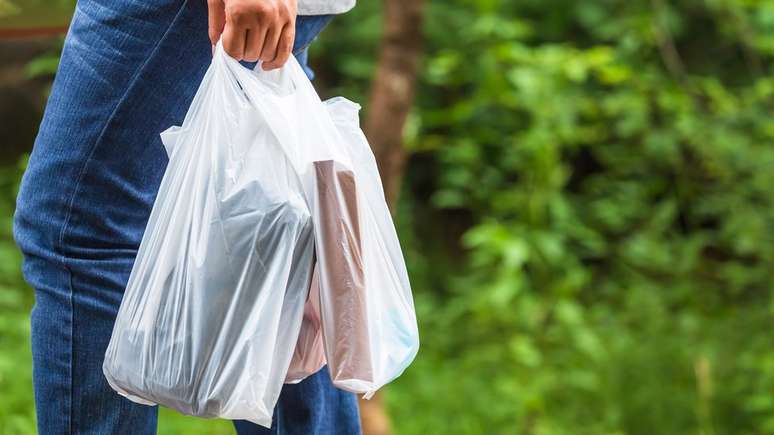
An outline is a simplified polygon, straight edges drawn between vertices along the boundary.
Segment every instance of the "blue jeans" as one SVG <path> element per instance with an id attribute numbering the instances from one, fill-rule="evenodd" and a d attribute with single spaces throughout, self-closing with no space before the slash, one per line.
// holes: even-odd
<path id="1" fill-rule="evenodd" d="M 205 0 L 80 0 L 67 37 L 58 73 L 19 194 L 15 219 L 15 238 L 25 257 L 24 276 L 35 290 L 36 300 L 31 316 L 34 386 L 39 434 L 155 434 L 158 408 L 134 404 L 111 390 L 103 376 L 101 365 L 122 296 L 167 160 L 158 134 L 171 125 L 180 125 L 211 58 L 211 46 L 207 34 L 207 13 Z M 274 427 L 270 430 L 249 424 L 235 423 L 239 434 L 355 434 L 360 432 L 356 398 L 333 387 L 325 370 L 298 385 L 285 387 L 275 410 Z M 331 17 L 298 17 L 295 54 L 304 61 L 304 49 Z"/>

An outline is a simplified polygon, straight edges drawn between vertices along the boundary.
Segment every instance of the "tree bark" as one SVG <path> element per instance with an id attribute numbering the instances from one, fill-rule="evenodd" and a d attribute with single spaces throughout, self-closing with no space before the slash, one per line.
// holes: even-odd
<path id="1" fill-rule="evenodd" d="M 394 211 L 406 162 L 406 154 L 402 139 L 405 123 L 413 102 L 423 44 L 422 25 L 424 0 L 384 0 L 383 33 L 375 77 L 373 82 L 364 129 L 376 158 L 389 207 Z M 370 400 L 360 400 L 361 421 L 364 435 L 390 435 L 391 425 L 381 397 L 378 393 Z"/>
<path id="2" fill-rule="evenodd" d="M 406 159 L 406 154 L 402 142 L 404 126 L 413 101 L 421 56 L 423 41 L 422 29 L 423 7 L 423 0 L 385 0 L 383 22 L 384 29 L 376 72 L 368 105 L 368 111 L 365 123 L 365 131 L 377 160 L 388 203 L 394 207 L 400 188 L 400 183 Z"/>

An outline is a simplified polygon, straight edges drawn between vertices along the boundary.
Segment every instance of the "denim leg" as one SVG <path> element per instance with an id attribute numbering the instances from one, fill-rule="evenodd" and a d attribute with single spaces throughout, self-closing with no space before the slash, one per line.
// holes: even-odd
<path id="1" fill-rule="evenodd" d="M 47 259 L 27 256 L 24 267 L 25 275 L 36 291 L 36 301 L 31 314 L 31 337 L 33 357 L 33 371 L 38 434 L 155 434 L 157 422 L 157 408 L 137 405 L 113 393 L 102 377 L 102 360 L 111 332 L 117 305 L 111 306 L 109 299 L 120 299 L 120 289 L 104 282 L 96 275 L 89 278 L 107 296 L 97 299 L 89 298 L 85 283 L 78 282 L 62 261 L 52 258 Z M 113 273 L 106 269 L 105 275 Z"/>
<path id="2" fill-rule="evenodd" d="M 235 421 L 235 425 L 238 435 L 357 435 L 361 433 L 357 400 L 355 395 L 335 388 L 332 384 L 327 366 L 315 374 L 294 385 L 285 385 L 275 410 L 272 427 L 268 429 L 243 421 Z"/>
<path id="3" fill-rule="evenodd" d="M 14 234 L 25 257 L 24 275 L 35 291 L 36 300 L 31 316 L 34 385 L 38 430 L 39 434 L 155 434 L 157 409 L 132 403 L 111 390 L 101 372 L 102 362 L 118 308 L 166 160 L 157 136 L 164 127 L 180 121 L 208 63 L 210 47 L 206 37 L 206 11 L 198 0 L 80 0 L 63 51 L 59 69 L 17 201 Z"/>
<path id="4" fill-rule="evenodd" d="M 17 201 L 14 229 L 16 240 L 25 257 L 24 275 L 35 291 L 36 302 L 31 315 L 31 338 L 33 350 L 33 377 L 39 434 L 153 434 L 156 430 L 157 408 L 132 403 L 111 390 L 100 370 L 119 304 L 167 161 L 158 133 L 172 125 L 180 125 L 211 58 L 211 46 L 207 36 L 207 12 L 204 0 L 79 0 L 65 45 L 59 69 Z"/>

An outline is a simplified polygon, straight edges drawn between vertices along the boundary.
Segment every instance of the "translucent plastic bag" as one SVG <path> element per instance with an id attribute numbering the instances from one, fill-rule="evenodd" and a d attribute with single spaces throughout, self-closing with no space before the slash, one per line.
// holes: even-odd
<path id="1" fill-rule="evenodd" d="M 259 111 L 281 146 L 300 179 L 312 217 L 319 281 L 321 326 L 325 356 L 335 386 L 368 396 L 401 374 L 418 352 L 418 332 L 410 285 L 398 239 L 385 199 L 375 159 L 359 124 L 357 104 L 340 97 L 322 103 L 300 66 L 292 59 L 282 68 L 271 73 L 249 71 L 227 56 L 222 56 L 248 99 Z M 312 368 L 320 362 L 314 358 L 302 367 Z M 297 382 L 303 373 L 298 372 L 288 380 Z M 305 333 L 314 337 L 312 324 Z M 315 357 L 315 352 L 300 353 Z"/>
<path id="2" fill-rule="evenodd" d="M 326 107 L 340 135 L 341 144 L 349 153 L 351 174 L 346 169 L 337 171 L 339 183 L 330 183 L 328 187 L 340 201 L 330 201 L 327 207 L 321 205 L 324 194 L 318 195 L 318 200 L 312 207 L 320 272 L 321 309 L 323 324 L 322 329 L 327 359 L 334 382 L 338 387 L 370 396 L 379 388 L 399 376 L 415 357 L 419 347 L 417 324 L 407 271 L 393 222 L 384 195 L 375 158 L 359 124 L 358 113 L 360 106 L 341 97 L 326 101 Z M 320 227 L 336 227 L 340 237 L 330 237 L 330 232 L 321 231 Z M 343 248 L 349 254 L 346 265 L 335 255 Z M 348 198 L 356 197 L 356 207 Z M 318 164 L 318 175 L 323 170 Z M 318 193 L 326 190 L 318 187 Z"/>
<path id="3" fill-rule="evenodd" d="M 368 143 L 359 126 L 358 112 L 361 106 L 340 97 L 325 101 L 325 107 L 338 134 L 337 142 L 328 145 L 347 156 L 336 160 L 306 161 L 314 170 L 305 171 L 313 190 L 308 191 L 315 229 L 318 265 L 298 344 L 291 366 L 288 382 L 296 382 L 312 373 L 327 360 L 334 384 L 338 387 L 370 397 L 375 391 L 401 374 L 414 358 L 418 349 L 418 334 L 409 281 L 397 236 L 385 199 L 375 159 Z M 319 343 L 322 338 L 325 358 L 321 354 Z M 320 301 L 315 300 L 317 290 L 320 294 Z M 320 307 L 319 316 L 313 311 Z"/>
<path id="4" fill-rule="evenodd" d="M 168 406 L 186 414 L 248 420 L 268 427 L 284 380 L 299 381 L 328 362 L 335 386 L 368 395 L 400 374 L 413 359 L 418 349 L 417 327 L 405 265 L 383 193 L 373 155 L 358 125 L 356 104 L 340 98 L 323 105 L 298 63 L 292 57 L 283 68 L 270 72 L 247 69 L 225 54 L 219 43 L 211 65 L 181 127 L 162 134 L 170 159 L 129 281 L 102 368 L 111 387 L 135 402 Z M 316 257 L 318 270 L 313 291 L 309 292 Z"/>
<path id="5" fill-rule="evenodd" d="M 280 76 L 250 72 L 218 50 L 182 125 L 162 134 L 170 159 L 125 292 L 102 369 L 112 388 L 137 403 L 165 405 L 191 415 L 249 420 L 268 427 L 297 341 L 312 274 L 314 245 L 311 217 L 300 179 L 263 114 L 255 108 L 258 95 L 248 97 L 231 70 L 238 68 L 261 89 L 261 105 L 274 106 L 286 97 L 277 92 Z"/>

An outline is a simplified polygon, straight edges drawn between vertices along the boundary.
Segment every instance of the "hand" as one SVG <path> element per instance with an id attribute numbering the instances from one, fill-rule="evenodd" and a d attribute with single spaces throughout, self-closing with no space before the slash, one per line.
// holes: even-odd
<path id="1" fill-rule="evenodd" d="M 209 36 L 213 46 L 222 37 L 224 50 L 233 58 L 250 62 L 263 61 L 262 69 L 269 70 L 281 67 L 290 56 L 295 37 L 295 23 L 297 7 L 296 0 L 208 0 Z"/>

